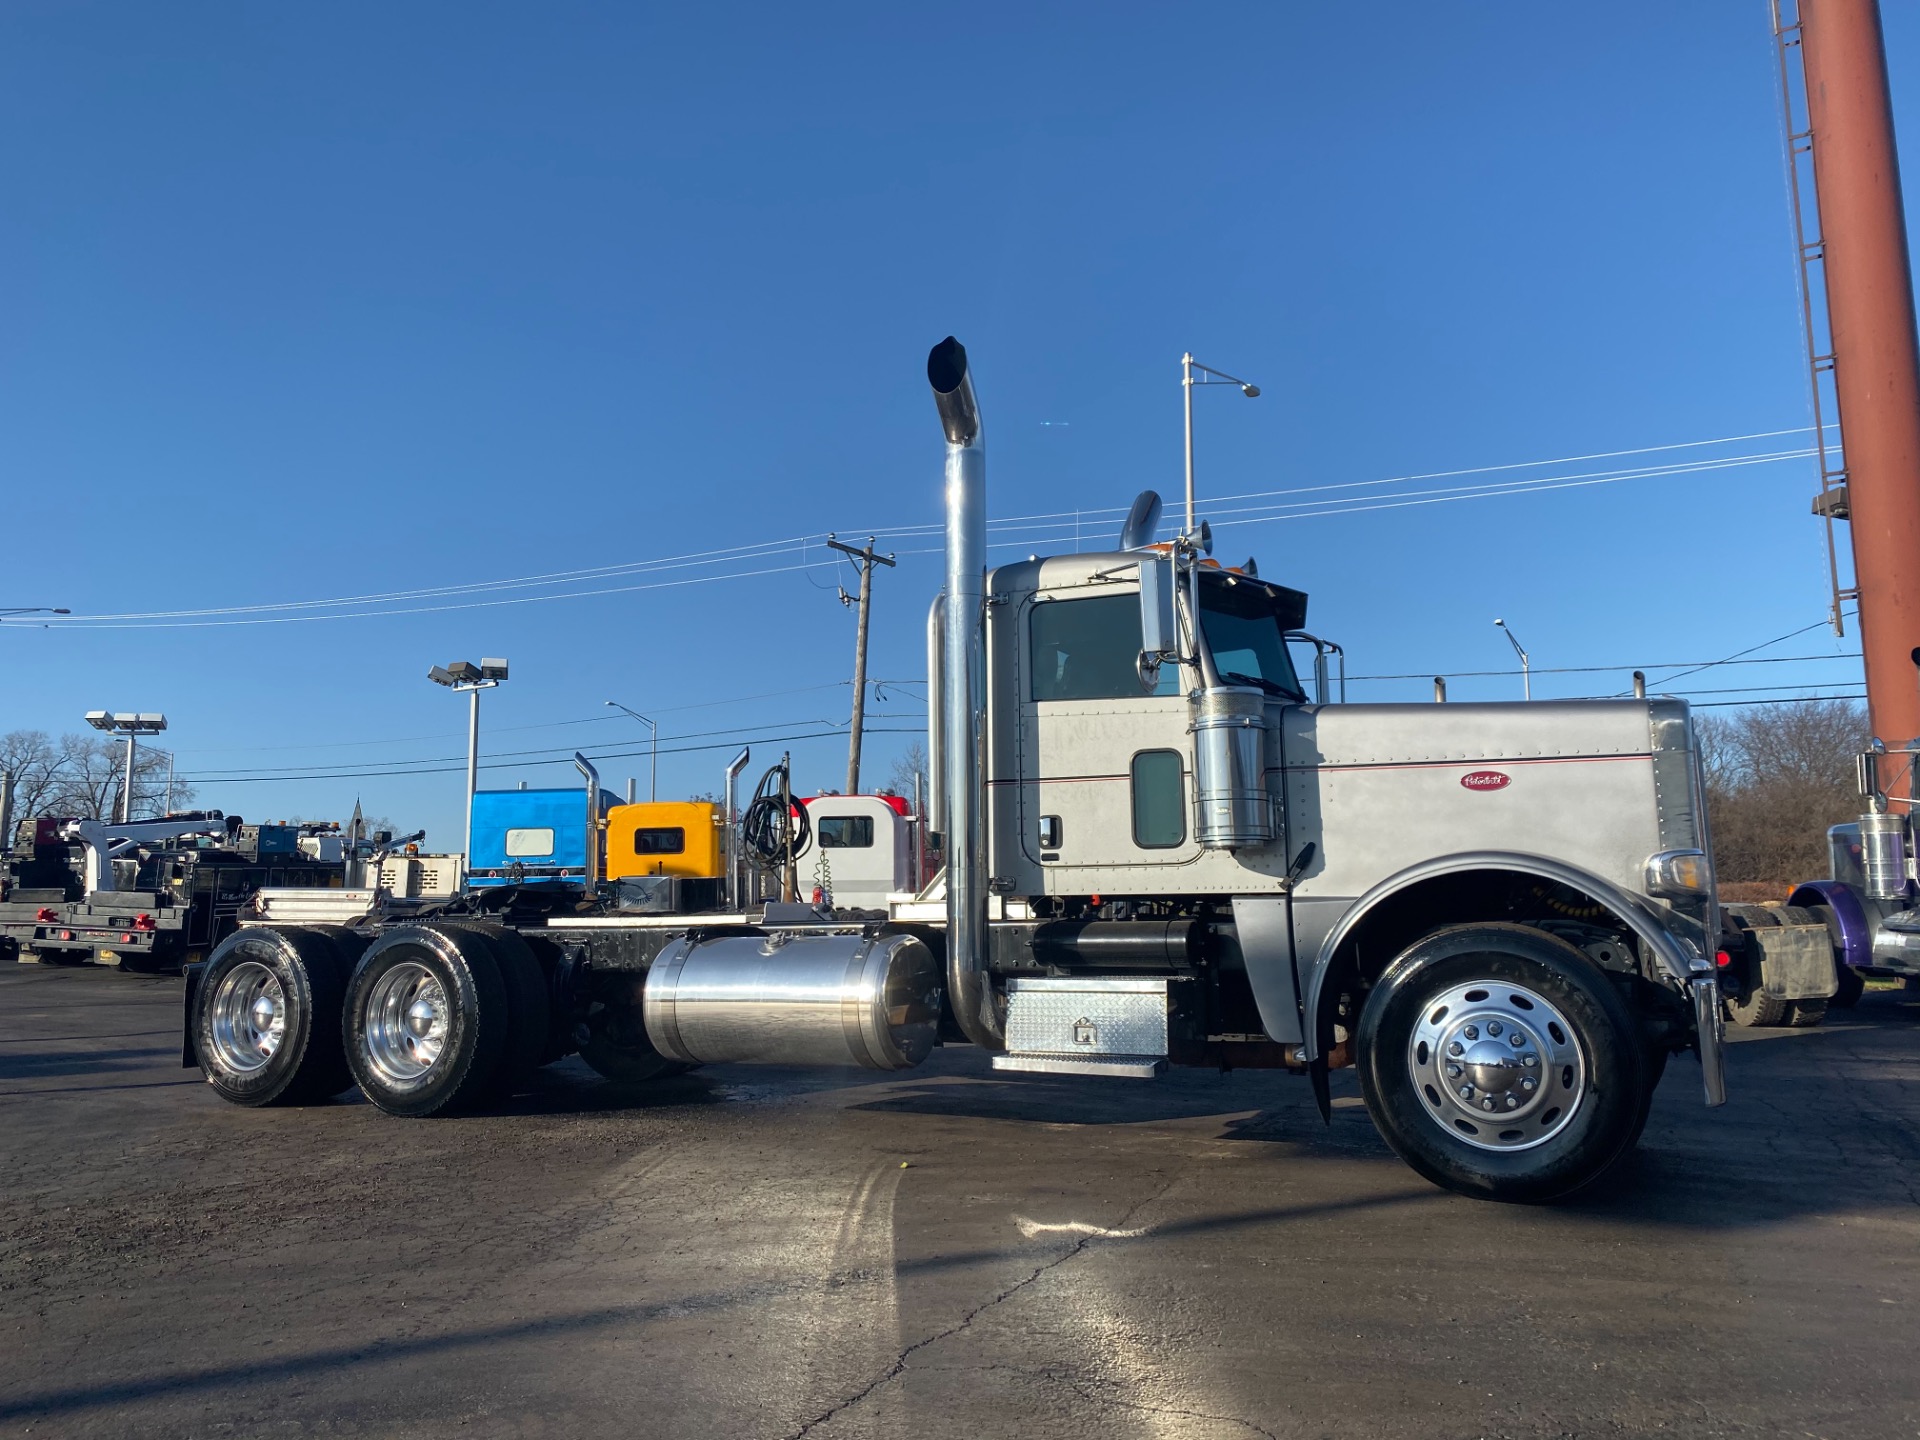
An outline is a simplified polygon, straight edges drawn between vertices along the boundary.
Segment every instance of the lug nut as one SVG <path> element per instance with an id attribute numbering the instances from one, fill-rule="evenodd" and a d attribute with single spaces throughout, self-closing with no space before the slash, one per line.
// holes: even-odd
<path id="1" fill-rule="evenodd" d="M 1470 1024 L 1464 1028 L 1462 1033 L 1467 1040 L 1473 1040 L 1478 1038 L 1479 1031 L 1477 1026 Z"/>
<path id="2" fill-rule="evenodd" d="M 1487 1097 L 1482 1102 L 1482 1108 L 1487 1111 L 1493 1111 L 1495 1108 L 1495 1100 L 1491 1097 Z"/>
<path id="3" fill-rule="evenodd" d="M 1522 1079 L 1521 1084 L 1523 1090 L 1530 1092 L 1537 1088 L 1538 1082 L 1535 1077 L 1527 1076 Z"/>
<path id="4" fill-rule="evenodd" d="M 1454 1041 L 1449 1044 L 1448 1049 L 1448 1055 L 1457 1057 L 1464 1054 L 1464 1046 L 1458 1041 Z"/>
<path id="5" fill-rule="evenodd" d="M 1538 1057 L 1532 1054 L 1528 1054 L 1521 1057 L 1521 1063 L 1527 1068 L 1534 1068 L 1538 1063 Z"/>
<path id="6" fill-rule="evenodd" d="M 1488 1022 L 1486 1029 L 1489 1036 L 1499 1036 L 1502 1032 L 1502 1026 L 1500 1022 L 1496 1021 Z"/>
<path id="7" fill-rule="evenodd" d="M 1448 1063 L 1445 1068 L 1445 1072 L 1448 1078 L 1458 1079 L 1462 1075 L 1463 1071 L 1462 1066 L 1456 1063 Z"/>
<path id="8" fill-rule="evenodd" d="M 1519 1097 L 1511 1093 L 1506 1096 L 1505 1104 L 1507 1108 L 1512 1109 L 1517 1108 L 1520 1102 Z"/>
<path id="9" fill-rule="evenodd" d="M 1458 1092 L 1462 1098 L 1471 1099 L 1474 1093 L 1474 1087 L 1470 1084 L 1464 1084 L 1459 1087 Z"/>
<path id="10" fill-rule="evenodd" d="M 1526 1038 L 1520 1031 L 1516 1030 L 1510 1034 L 1510 1042 L 1516 1049 L 1521 1048 L 1526 1044 Z"/>

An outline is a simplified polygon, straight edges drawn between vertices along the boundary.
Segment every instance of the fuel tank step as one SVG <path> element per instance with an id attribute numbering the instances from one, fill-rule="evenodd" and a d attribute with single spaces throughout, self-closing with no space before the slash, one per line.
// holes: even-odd
<path id="1" fill-rule="evenodd" d="M 1166 978 L 1021 978 L 1008 982 L 1007 1051 L 992 1057 L 995 1070 L 1150 1078 L 1167 1066 L 1169 997 Z"/>

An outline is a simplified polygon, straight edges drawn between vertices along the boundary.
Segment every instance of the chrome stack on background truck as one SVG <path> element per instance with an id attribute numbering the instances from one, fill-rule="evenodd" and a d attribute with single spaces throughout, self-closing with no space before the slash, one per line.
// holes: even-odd
<path id="1" fill-rule="evenodd" d="M 1728 923 L 1717 958 L 1735 1021 L 1754 1026 L 1803 1026 L 1821 1023 L 1831 1006 L 1850 1007 L 1858 1002 L 1868 977 L 1898 978 L 1920 986 L 1920 882 L 1910 801 L 1920 742 L 1893 751 L 1879 741 L 1856 758 L 1859 787 L 1866 810 L 1857 821 L 1832 827 L 1828 833 L 1831 877 L 1797 884 L 1781 906 L 1725 906 Z"/>
<path id="2" fill-rule="evenodd" d="M 1546 1200 L 1579 1189 L 1634 1146 L 1670 1056 L 1697 1053 L 1706 1103 L 1723 1100 L 1718 920 L 1698 761 L 1687 706 L 1672 700 L 1430 705 L 1347 705 L 1304 689 L 1288 645 L 1304 645 L 1305 595 L 1210 558 L 1203 528 L 1156 543 L 1157 501 L 1138 506 L 1116 549 L 985 567 L 985 440 L 964 348 L 949 338 L 927 365 L 946 444 L 946 583 L 929 625 L 935 791 L 927 808 L 948 863 L 927 887 L 870 912 L 805 903 L 737 903 L 705 914 L 623 912 L 608 886 L 478 888 L 426 915 L 370 914 L 351 926 L 248 925 L 188 976 L 184 1055 L 225 1099 L 255 1105 L 317 1100 L 355 1084 L 385 1112 L 422 1117 L 489 1103 L 543 1064 L 577 1051 L 604 1074 L 636 1083 L 702 1064 L 775 1064 L 910 1069 L 943 1044 L 978 1045 L 998 1072 L 1148 1079 L 1171 1065 L 1286 1068 L 1304 1076 L 1327 1114 L 1330 1070 L 1354 1066 L 1372 1120 L 1399 1155 L 1436 1183 L 1479 1197 Z M 588 850 L 607 842 L 597 778 L 588 773 Z"/>

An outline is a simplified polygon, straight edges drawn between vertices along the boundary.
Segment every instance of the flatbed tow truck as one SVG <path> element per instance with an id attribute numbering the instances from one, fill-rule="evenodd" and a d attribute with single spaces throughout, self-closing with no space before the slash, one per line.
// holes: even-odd
<path id="1" fill-rule="evenodd" d="M 1214 559 L 1204 526 L 1157 544 L 1158 498 L 1142 497 L 1115 549 L 985 566 L 985 444 L 965 349 L 950 337 L 931 351 L 927 370 L 946 443 L 946 584 L 928 619 L 934 829 L 944 838 L 945 871 L 877 919 L 799 902 L 732 904 L 709 913 L 624 914 L 606 886 L 495 885 L 410 915 L 373 910 L 348 924 L 248 924 L 188 973 L 182 1055 L 222 1098 L 247 1106 L 315 1101 L 357 1085 L 383 1112 L 421 1118 L 493 1103 L 540 1065 L 577 1051 L 609 1077 L 637 1083 L 698 1065 L 763 1064 L 913 1068 L 941 1044 L 976 1044 L 999 1072 L 1149 1079 L 1171 1064 L 1298 1071 L 1328 1114 L 1330 1069 L 1353 1065 L 1370 1115 L 1389 1145 L 1429 1180 L 1471 1196 L 1542 1201 L 1577 1191 L 1634 1147 L 1669 1056 L 1693 1051 L 1706 1104 L 1724 1101 L 1716 894 L 1694 733 L 1687 705 L 1671 699 L 1483 704 L 1345 704 L 1303 687 L 1289 646 L 1325 648 L 1304 630 L 1307 596 Z M 586 762 L 585 835 L 603 844 L 601 791 Z"/>

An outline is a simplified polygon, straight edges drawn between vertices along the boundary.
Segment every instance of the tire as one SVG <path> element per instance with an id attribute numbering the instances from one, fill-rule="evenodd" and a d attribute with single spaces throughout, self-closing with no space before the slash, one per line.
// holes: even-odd
<path id="1" fill-rule="evenodd" d="M 1857 1006 L 1864 993 L 1865 976 L 1858 968 L 1842 963 L 1836 963 L 1838 987 L 1835 994 L 1828 1002 L 1830 1006 L 1845 1009 L 1851 1009 Z"/>
<path id="2" fill-rule="evenodd" d="M 1749 963 L 1753 973 L 1748 978 L 1748 988 L 1744 996 L 1725 995 L 1724 1003 L 1729 1018 L 1742 1028 L 1767 1028 L 1789 1025 L 1794 1003 L 1768 994 L 1762 988 L 1759 970 L 1760 962 L 1756 955 Z M 1724 914 L 1743 931 L 1782 925 L 1784 907 L 1776 905 L 1738 904 L 1722 907 Z M 1754 949 L 1753 942 L 1748 942 L 1748 949 Z"/>
<path id="3" fill-rule="evenodd" d="M 1794 1028 L 1808 1028 L 1820 1025 L 1825 1021 L 1830 1001 L 1823 1000 L 1803 1000 L 1788 1002 L 1791 1010 L 1786 1024 Z"/>
<path id="4" fill-rule="evenodd" d="M 1637 1146 L 1648 1120 L 1657 1087 L 1663 1077 L 1669 1058 L 1669 1052 L 1659 1049 L 1649 1049 L 1644 1052 L 1642 1081 L 1643 1091 L 1637 1118 L 1632 1130 L 1632 1136 L 1622 1153 L 1630 1151 Z"/>
<path id="5" fill-rule="evenodd" d="M 1766 993 L 1756 980 L 1742 999 L 1729 998 L 1726 1003 L 1730 1018 L 1738 1025 L 1749 1028 L 1785 1026 L 1790 1023 L 1795 1003 Z"/>
<path id="6" fill-rule="evenodd" d="M 470 922 L 446 922 L 445 929 L 457 929 L 476 936 L 490 950 L 506 991 L 509 1028 L 505 1058 L 496 1072 L 494 1091 L 499 1098 L 508 1095 L 543 1063 L 548 1045 L 551 1011 L 546 981 L 535 955 L 522 936 L 502 926 Z"/>
<path id="7" fill-rule="evenodd" d="M 619 1084 L 635 1084 L 684 1073 L 694 1067 L 659 1054 L 645 1031 L 642 1003 L 645 975 L 622 973 L 606 977 L 597 987 L 587 1017 L 588 1038 L 579 1051 L 582 1059 L 605 1079 Z"/>
<path id="8" fill-rule="evenodd" d="M 1387 1143 L 1418 1172 L 1440 1186 L 1476 1198 L 1532 1202 L 1563 1198 L 1598 1178 L 1632 1146 L 1644 1121 L 1649 1065 L 1630 1012 L 1610 981 L 1577 948 L 1539 931 L 1510 923 L 1451 927 L 1422 938 L 1395 959 L 1367 998 L 1357 1027 L 1358 1069 L 1367 1109 Z"/>
<path id="9" fill-rule="evenodd" d="M 346 1091 L 354 1083 L 342 1050 L 340 1019 L 347 973 L 340 954 L 323 933 L 297 927 L 249 927 L 238 930 L 219 945 L 209 959 L 197 993 L 190 1027 L 196 1058 L 209 1083 L 222 1098 L 243 1106 L 295 1105 L 315 1102 Z"/>
<path id="10" fill-rule="evenodd" d="M 418 924 L 396 927 L 377 938 L 361 957 L 347 988 L 344 1024 L 347 1059 L 355 1079 L 370 1102 L 390 1115 L 425 1117 L 472 1109 L 493 1098 L 500 1071 L 508 1055 L 511 1026 L 508 992 L 490 946 L 481 935 L 453 925 Z"/>

